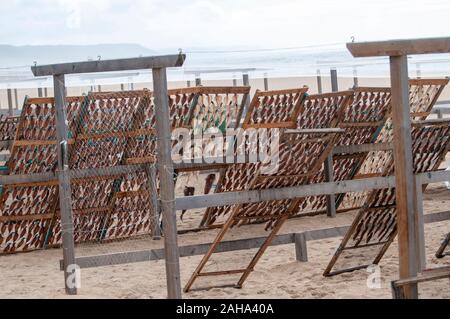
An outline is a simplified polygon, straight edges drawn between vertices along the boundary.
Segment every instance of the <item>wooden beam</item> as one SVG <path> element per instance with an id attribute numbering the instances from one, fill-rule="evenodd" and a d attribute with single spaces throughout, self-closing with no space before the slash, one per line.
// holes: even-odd
<path id="1" fill-rule="evenodd" d="M 76 295 L 77 291 L 75 271 L 75 259 L 74 236 L 74 231 L 72 209 L 72 194 L 70 177 L 68 172 L 69 168 L 68 147 L 67 141 L 68 137 L 68 133 L 66 107 L 67 109 L 65 98 L 66 98 L 65 75 L 56 75 L 53 77 L 55 97 L 56 121 L 56 128 L 58 143 L 57 151 L 58 155 L 59 203 L 60 201 L 63 252 L 65 288 L 68 295 Z"/>
<path id="2" fill-rule="evenodd" d="M 337 70 L 335 69 L 331 69 L 330 73 L 331 77 L 331 84 L 332 92 L 336 92 L 339 91 L 338 81 Z"/>
<path id="3" fill-rule="evenodd" d="M 7 89 L 8 108 L 9 116 L 14 116 L 13 100 L 12 95 L 12 91 L 11 89 Z"/>
<path id="4" fill-rule="evenodd" d="M 164 259 L 164 249 L 153 249 L 140 251 L 126 252 L 93 256 L 80 257 L 76 259 L 76 263 L 83 269 L 125 264 L 162 260 Z M 269 246 L 278 246 L 296 243 L 296 238 L 304 237 L 305 242 L 345 236 L 350 226 L 340 226 L 331 228 L 319 229 L 307 231 L 300 233 L 292 233 L 279 235 L 275 236 Z M 267 237 L 259 237 L 255 238 L 250 238 L 220 242 L 216 248 L 215 253 L 222 253 L 234 251 L 255 249 L 260 247 Z M 187 257 L 204 255 L 212 244 L 208 243 L 202 244 L 183 246 L 179 248 L 180 257 Z M 425 223 L 432 223 L 450 220 L 450 211 L 435 213 L 425 215 Z M 60 264 L 60 270 L 63 271 L 63 262 L 61 259 Z"/>
<path id="5" fill-rule="evenodd" d="M 396 199 L 397 211 L 400 279 L 413 277 L 417 275 L 419 266 L 417 262 L 418 258 L 417 253 L 418 242 L 417 233 L 417 221 L 416 216 L 417 208 L 415 182 L 413 168 L 413 159 L 411 129 L 409 94 L 409 89 L 408 66 L 407 56 L 396 56 L 390 57 L 391 73 L 393 126 L 394 136 L 394 155 L 396 187 Z M 418 299 L 418 294 L 417 285 L 413 284 L 405 288 L 405 297 L 413 299 Z"/>
<path id="6" fill-rule="evenodd" d="M 322 79 L 321 75 L 320 70 L 317 70 L 317 80 L 318 90 L 318 94 L 322 94 L 323 92 L 322 83 Z"/>
<path id="7" fill-rule="evenodd" d="M 169 107 L 167 83 L 167 76 L 165 68 L 153 69 L 156 126 L 158 141 L 158 167 L 160 182 L 161 210 L 163 218 L 164 237 L 166 264 L 166 271 L 168 295 L 168 299 L 181 299 L 180 267 L 179 262 L 179 255 L 177 235 L 177 226 L 175 206 L 175 198 L 174 169 L 171 154 L 172 145 L 171 136 L 171 127 L 169 113 Z"/>
<path id="8" fill-rule="evenodd" d="M 254 203 L 269 201 L 317 196 L 343 193 L 358 192 L 376 189 L 395 188 L 395 176 L 379 177 L 357 180 L 341 181 L 330 183 L 313 184 L 274 189 L 243 191 L 219 193 L 208 195 L 201 195 L 190 197 L 182 197 L 176 199 L 176 210 L 186 210 L 202 208 Z M 441 182 L 450 180 L 450 171 L 439 171 L 420 174 L 417 175 L 422 184 L 427 184 Z"/>
<path id="9" fill-rule="evenodd" d="M 344 145 L 336 146 L 333 151 L 333 154 L 353 154 L 370 152 L 375 151 L 389 151 L 393 150 L 393 143 L 373 143 L 369 144 L 349 145 Z"/>
<path id="10" fill-rule="evenodd" d="M 90 61 L 79 62 L 37 66 L 33 66 L 31 69 L 35 76 L 48 76 L 64 74 L 79 74 L 86 73 L 107 72 L 133 70 L 138 70 L 158 68 L 179 67 L 183 65 L 186 58 L 182 53 L 178 55 L 155 56 L 149 57 L 143 57 L 127 59 L 108 60 Z"/>
<path id="11" fill-rule="evenodd" d="M 333 156 L 330 154 L 325 160 L 324 167 L 325 181 L 328 182 L 334 182 L 334 171 Z M 336 216 L 336 199 L 335 194 L 329 194 L 331 195 L 327 195 L 326 200 L 327 212 L 327 216 L 331 218 L 335 218 Z"/>
<path id="12" fill-rule="evenodd" d="M 282 133 L 287 134 L 330 134 L 341 133 L 345 133 L 345 130 L 340 128 L 323 128 L 321 129 L 287 129 Z"/>
<path id="13" fill-rule="evenodd" d="M 347 46 L 348 49 L 354 57 L 392 56 L 398 56 L 422 54 L 445 53 L 450 53 L 450 37 L 444 37 L 440 38 L 427 38 L 421 39 L 399 40 L 394 40 L 370 42 L 348 43 Z"/>
<path id="14" fill-rule="evenodd" d="M 123 166 L 78 170 L 70 170 L 69 175 L 73 184 L 83 179 L 114 176 L 128 174 L 143 171 L 145 166 L 141 165 L 123 165 Z M 41 183 L 58 182 L 58 173 L 50 172 L 46 173 L 23 175 L 14 175 L 0 176 L 0 185 L 12 185 L 19 187 L 22 185 L 27 185 L 35 183 Z"/>

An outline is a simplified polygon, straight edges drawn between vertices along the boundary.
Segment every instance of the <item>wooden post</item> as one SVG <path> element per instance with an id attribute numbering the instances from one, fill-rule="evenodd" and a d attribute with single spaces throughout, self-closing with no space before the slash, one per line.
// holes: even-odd
<path id="1" fill-rule="evenodd" d="M 308 260 L 307 243 L 306 238 L 304 233 L 298 233 L 300 234 L 295 234 L 295 244 L 296 256 L 296 260 L 300 262 L 308 262 Z"/>
<path id="2" fill-rule="evenodd" d="M 43 97 L 43 92 L 42 88 L 39 87 L 38 90 L 38 97 L 41 97 L 39 98 Z"/>
<path id="3" fill-rule="evenodd" d="M 326 159 L 324 164 L 325 182 L 334 182 L 334 173 L 333 152 Z M 326 196 L 327 208 L 327 216 L 330 218 L 336 218 L 336 197 L 334 193 L 330 195 Z M 336 70 L 331 70 L 332 91 L 334 92 L 338 91 L 337 82 L 337 74 Z"/>
<path id="4" fill-rule="evenodd" d="M 153 74 L 156 120 L 156 124 L 158 143 L 158 168 L 160 179 L 161 209 L 163 217 L 165 251 L 168 297 L 170 299 L 181 299 L 180 269 L 179 262 L 179 254 L 177 238 L 177 230 L 175 204 L 174 177 L 174 170 L 171 155 L 172 142 L 171 141 L 171 128 L 169 116 L 168 94 L 167 83 L 167 76 L 165 68 L 154 68 Z"/>
<path id="5" fill-rule="evenodd" d="M 396 197 L 398 232 L 399 257 L 400 279 L 404 279 L 417 276 L 418 270 L 418 258 L 416 250 L 418 246 L 416 219 L 417 206 L 416 197 L 416 185 L 413 173 L 413 161 L 410 112 L 409 95 L 409 84 L 407 58 L 406 55 L 390 57 L 391 79 L 392 94 L 394 143 L 394 151 L 396 186 Z M 418 298 L 417 284 L 405 285 L 404 292 L 406 298 Z"/>
<path id="6" fill-rule="evenodd" d="M 416 197 L 415 199 L 417 204 L 416 223 L 417 226 L 416 231 L 418 240 L 417 243 L 418 244 L 417 249 L 418 254 L 417 258 L 418 272 L 423 272 L 426 268 L 426 259 L 425 238 L 423 204 L 423 186 L 419 177 L 416 176 L 415 180 L 416 184 Z"/>
<path id="7" fill-rule="evenodd" d="M 48 97 L 48 89 L 46 88 L 44 88 L 44 97 Z"/>
<path id="8" fill-rule="evenodd" d="M 187 87 L 190 88 L 191 86 L 191 82 L 189 79 L 187 82 Z"/>
<path id="9" fill-rule="evenodd" d="M 98 85 L 98 92 L 102 92 L 102 88 L 101 85 Z"/>
<path id="10" fill-rule="evenodd" d="M 131 91 L 134 91 L 134 83 L 133 82 L 131 83 L 130 84 Z"/>
<path id="11" fill-rule="evenodd" d="M 317 70 L 317 79 L 318 89 L 318 93 L 321 94 L 323 93 L 322 83 L 322 79 L 320 70 Z"/>
<path id="12" fill-rule="evenodd" d="M 66 105 L 65 75 L 56 75 L 53 77 L 54 83 L 55 102 L 56 114 L 56 123 L 58 147 L 57 146 L 58 158 L 59 197 L 61 216 L 62 240 L 63 247 L 64 271 L 66 293 L 70 295 L 77 295 L 77 288 L 73 284 L 70 277 L 74 276 L 76 271 L 75 266 L 74 237 L 73 218 L 72 214 L 71 185 L 69 171 L 68 142 L 67 144 L 68 135 Z"/>
<path id="13" fill-rule="evenodd" d="M 326 159 L 324 164 L 325 166 L 325 181 L 328 182 L 334 182 L 334 173 L 333 156 L 331 153 Z M 327 208 L 327 216 L 331 218 L 335 218 L 336 216 L 336 201 L 335 194 L 331 194 L 326 196 Z"/>
<path id="14" fill-rule="evenodd" d="M 233 86 L 236 87 L 237 87 L 237 80 L 234 76 L 233 78 Z"/>
<path id="15" fill-rule="evenodd" d="M 338 83 L 337 70 L 335 69 L 331 69 L 330 73 L 331 75 L 331 80 L 332 92 L 336 92 L 339 91 Z"/>
<path id="16" fill-rule="evenodd" d="M 14 116 L 13 105 L 12 95 L 12 91 L 11 89 L 7 89 L 8 108 L 9 112 L 9 116 Z"/>
<path id="17" fill-rule="evenodd" d="M 245 114 L 247 114 L 248 110 L 249 107 L 251 102 L 250 99 L 250 95 L 246 95 L 246 98 L 244 110 L 243 115 L 245 119 Z M 243 86 L 250 86 L 249 75 L 247 74 L 243 74 Z"/>
<path id="18" fill-rule="evenodd" d="M 358 88 L 359 87 L 359 83 L 357 70 L 355 67 L 353 71 L 353 76 L 354 88 Z"/>
<path id="19" fill-rule="evenodd" d="M 158 191 L 157 186 L 156 171 L 155 166 L 151 165 L 147 165 L 146 168 L 148 178 L 151 203 L 155 214 L 154 218 L 153 239 L 156 240 L 161 240 L 160 217 L 160 209 L 158 199 Z"/>
<path id="20" fill-rule="evenodd" d="M 14 93 L 15 101 L 16 110 L 20 109 L 19 108 L 18 92 L 18 90 L 16 89 L 14 89 Z"/>
<path id="21" fill-rule="evenodd" d="M 267 91 L 269 90 L 269 82 L 267 73 L 265 74 L 264 75 L 264 90 Z"/>
<path id="22" fill-rule="evenodd" d="M 202 81 L 200 75 L 198 75 L 200 74 L 196 75 L 195 83 L 196 87 L 198 87 L 202 85 Z"/>
<path id="23" fill-rule="evenodd" d="M 121 91 L 125 91 L 125 87 L 124 84 L 120 84 Z"/>

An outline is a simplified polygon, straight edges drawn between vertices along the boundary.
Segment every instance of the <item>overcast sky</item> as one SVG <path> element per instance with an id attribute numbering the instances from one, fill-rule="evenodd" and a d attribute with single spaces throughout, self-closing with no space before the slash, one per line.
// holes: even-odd
<path id="1" fill-rule="evenodd" d="M 2 2 L 0 25 L 0 43 L 13 45 L 127 43 L 139 43 L 151 49 L 206 47 L 238 47 L 271 48 L 346 42 L 353 36 L 358 40 L 443 36 L 450 36 L 450 0 L 444 0 L 244 0 L 10 0 Z"/>

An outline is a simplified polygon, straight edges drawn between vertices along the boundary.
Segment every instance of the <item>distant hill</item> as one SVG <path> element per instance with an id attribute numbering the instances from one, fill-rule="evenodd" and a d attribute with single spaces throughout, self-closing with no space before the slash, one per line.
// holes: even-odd
<path id="1" fill-rule="evenodd" d="M 31 46 L 20 46 L 0 45 L 0 67 L 18 66 L 27 65 L 32 65 L 35 60 L 40 65 L 45 64 L 89 60 L 87 58 L 97 60 L 99 55 L 103 60 L 121 58 L 128 58 L 155 54 L 155 52 L 137 44 L 110 44 L 88 45 L 53 45 Z"/>

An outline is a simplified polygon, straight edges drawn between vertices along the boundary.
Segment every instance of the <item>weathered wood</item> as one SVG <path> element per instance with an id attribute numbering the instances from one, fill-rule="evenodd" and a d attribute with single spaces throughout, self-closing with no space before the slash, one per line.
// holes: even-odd
<path id="1" fill-rule="evenodd" d="M 150 250 L 127 252 L 94 256 L 77 257 L 76 262 L 82 269 L 134 263 L 160 260 L 164 259 L 164 249 Z M 296 235 L 303 235 L 305 242 L 345 236 L 350 226 L 342 226 L 338 227 L 312 230 L 301 233 L 293 233 L 277 235 L 270 244 L 271 247 L 296 243 L 295 242 Z M 228 241 L 220 242 L 216 248 L 214 253 L 221 253 L 259 248 L 264 242 L 267 237 L 259 237 L 255 238 L 251 238 Z M 180 257 L 187 257 L 203 255 L 207 252 L 211 244 L 207 243 L 179 247 Z M 425 223 L 432 223 L 450 220 L 450 211 L 435 213 L 425 215 Z M 61 259 L 60 264 L 60 270 L 63 271 L 63 262 Z"/>
<path id="2" fill-rule="evenodd" d="M 85 73 L 108 72 L 118 71 L 137 70 L 176 67 L 182 66 L 185 60 L 186 56 L 182 54 L 177 55 L 156 56 L 148 57 L 143 57 L 127 59 L 108 60 L 90 61 L 79 62 L 37 66 L 33 66 L 31 69 L 35 76 L 48 76 L 62 74 L 78 74 Z"/>
<path id="3" fill-rule="evenodd" d="M 345 130 L 340 128 L 325 128 L 323 129 L 287 129 L 282 133 L 287 134 L 330 134 L 341 133 L 345 133 Z"/>
<path id="4" fill-rule="evenodd" d="M 338 83 L 337 70 L 335 69 L 331 69 L 330 73 L 331 77 L 331 84 L 332 92 L 336 92 L 339 91 Z"/>
<path id="5" fill-rule="evenodd" d="M 101 168 L 78 170 L 71 170 L 68 172 L 73 184 L 78 180 L 82 180 L 87 178 L 110 177 L 138 172 L 144 170 L 144 166 L 140 165 L 125 165 L 119 166 Z M 22 185 L 27 185 L 35 183 L 41 183 L 58 182 L 58 173 L 48 172 L 50 173 L 45 173 L 25 175 L 16 175 L 0 176 L 0 185 L 12 185 L 19 187 Z"/>
<path id="6" fill-rule="evenodd" d="M 295 244 L 296 256 L 296 260 L 300 262 L 308 262 L 308 258 L 307 243 L 306 238 L 304 233 L 299 233 L 301 234 L 295 234 Z"/>
<path id="7" fill-rule="evenodd" d="M 9 116 L 14 116 L 13 103 L 12 97 L 12 93 L 11 89 L 7 89 L 7 93 L 8 107 Z"/>
<path id="8" fill-rule="evenodd" d="M 56 75 L 53 77 L 55 97 L 56 121 L 56 129 L 58 144 L 57 151 L 58 157 L 59 198 L 61 214 L 61 226 L 63 250 L 65 287 L 67 294 L 72 295 L 78 294 L 74 276 L 76 271 L 73 267 L 75 266 L 74 235 L 74 231 L 72 211 L 72 194 L 70 177 L 68 172 L 69 168 L 68 145 L 67 143 L 68 133 L 66 107 L 66 99 L 65 75 Z"/>
<path id="9" fill-rule="evenodd" d="M 16 110 L 20 109 L 19 108 L 18 92 L 18 90 L 16 89 L 14 89 L 15 106 Z"/>
<path id="10" fill-rule="evenodd" d="M 417 262 L 418 258 L 417 253 L 418 242 L 417 233 L 417 222 L 416 217 L 417 207 L 415 185 L 416 185 L 413 172 L 413 161 L 410 112 L 409 95 L 409 84 L 407 58 L 406 56 L 396 56 L 390 57 L 391 73 L 392 99 L 392 112 L 393 116 L 395 177 L 396 181 L 396 195 L 398 230 L 399 260 L 399 267 L 400 279 L 413 277 L 417 275 L 419 266 Z M 412 284 L 405 288 L 405 297 L 417 299 L 418 297 L 417 285 Z"/>
<path id="11" fill-rule="evenodd" d="M 175 204 L 175 199 L 174 170 L 171 154 L 172 145 L 171 144 L 171 132 L 167 83 L 167 76 L 165 68 L 153 68 L 153 73 L 155 108 L 156 125 L 158 141 L 158 169 L 160 181 L 161 210 L 163 218 L 164 236 L 164 240 L 166 252 L 166 270 L 168 294 L 168 299 L 181 299 L 181 290 L 180 275 L 179 256 Z"/>
<path id="12" fill-rule="evenodd" d="M 328 155 L 324 163 L 324 167 L 325 181 L 328 182 L 334 182 L 334 174 L 333 155 Z M 327 216 L 331 218 L 335 218 L 336 216 L 336 199 L 335 194 L 329 194 L 331 195 L 327 195 L 326 200 L 327 212 Z"/>
<path id="13" fill-rule="evenodd" d="M 317 70 L 317 80 L 318 90 L 318 94 L 322 94 L 323 92 L 322 83 L 322 79 L 321 75 L 320 70 Z"/>
<path id="14" fill-rule="evenodd" d="M 160 207 L 158 199 L 158 193 L 157 182 L 156 169 L 154 165 L 146 165 L 146 170 L 148 178 L 150 197 L 153 210 L 154 214 L 154 218 L 153 239 L 158 241 L 161 237 L 160 218 Z"/>
<path id="15" fill-rule="evenodd" d="M 351 154 L 364 153 L 374 151 L 388 151 L 393 150 L 393 143 L 375 143 L 374 144 L 370 144 L 348 145 L 344 145 L 336 146 L 333 151 L 333 154 Z"/>
<path id="16" fill-rule="evenodd" d="M 264 76 L 264 89 L 265 91 L 269 91 L 269 81 L 266 73 Z"/>
<path id="17" fill-rule="evenodd" d="M 413 277 L 398 280 L 391 283 L 392 290 L 394 299 L 403 299 L 407 298 L 406 286 L 414 285 L 425 282 L 433 281 L 441 279 L 450 278 L 450 267 L 448 266 L 446 267 L 442 267 L 434 269 L 426 270 L 420 273 Z"/>
<path id="18" fill-rule="evenodd" d="M 339 182 L 304 185 L 275 189 L 229 192 L 217 194 L 195 196 L 187 198 L 176 198 L 176 210 L 186 210 L 202 208 L 243 204 L 256 203 L 264 201 L 269 201 L 325 195 L 342 193 L 359 192 L 376 189 L 395 188 L 395 176 L 389 177 L 379 177 L 360 180 L 339 181 Z M 450 180 L 450 171 L 440 171 L 438 172 L 431 172 L 417 175 L 422 184 L 429 184 Z"/>
<path id="19" fill-rule="evenodd" d="M 417 257 L 418 271 L 423 271 L 426 267 L 426 260 L 425 237 L 424 221 L 423 200 L 423 196 L 424 186 L 420 183 L 420 178 L 416 177 L 415 180 L 416 185 L 415 186 L 416 192 L 415 196 L 415 200 L 417 204 L 417 209 L 415 219 L 416 217 L 416 226 L 417 224 L 416 232 L 417 240 L 418 238 L 417 245 Z"/>
<path id="20" fill-rule="evenodd" d="M 404 40 L 394 40 L 370 42 L 348 43 L 347 47 L 354 57 L 390 56 L 399 56 L 421 54 L 444 53 L 450 53 L 450 37 L 443 37 L 441 38 L 428 38 Z"/>

